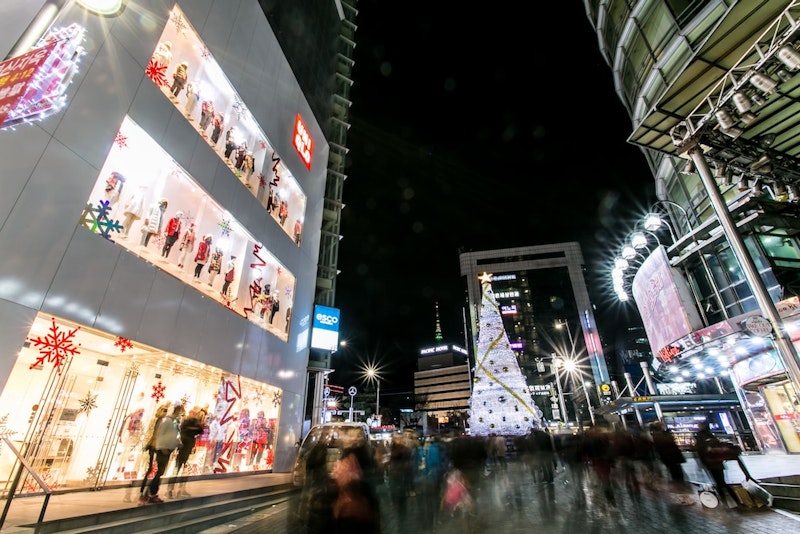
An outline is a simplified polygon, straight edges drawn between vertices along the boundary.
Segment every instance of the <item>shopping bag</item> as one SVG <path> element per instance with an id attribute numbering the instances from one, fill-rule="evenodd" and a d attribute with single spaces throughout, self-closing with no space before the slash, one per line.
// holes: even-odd
<path id="1" fill-rule="evenodd" d="M 749 478 L 742 481 L 741 486 L 757 501 L 772 508 L 773 502 L 773 496 L 765 489 L 754 480 Z"/>

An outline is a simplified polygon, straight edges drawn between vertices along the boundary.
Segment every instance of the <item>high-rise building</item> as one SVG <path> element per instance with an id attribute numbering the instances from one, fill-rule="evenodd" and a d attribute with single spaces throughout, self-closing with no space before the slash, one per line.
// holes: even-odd
<path id="1" fill-rule="evenodd" d="M 640 312 L 654 358 L 655 380 L 648 384 L 649 398 L 617 402 L 618 408 L 667 420 L 706 419 L 716 431 L 726 433 L 749 448 L 800 452 L 800 432 L 790 421 L 800 417 L 800 363 L 797 346 L 800 334 L 797 328 L 800 208 L 797 191 L 800 169 L 796 139 L 800 133 L 798 88 L 800 7 L 795 0 L 724 3 L 655 1 L 638 2 L 584 0 L 587 16 L 598 36 L 601 52 L 613 70 L 614 86 L 633 123 L 629 141 L 640 147 L 653 172 L 658 200 L 617 251 L 608 251 L 615 289 L 621 300 L 633 300 Z M 738 422 L 731 407 L 698 400 L 699 414 L 676 408 L 667 414 L 656 385 L 736 396 L 747 420 Z"/>
<path id="2" fill-rule="evenodd" d="M 314 303 L 332 303 L 343 176 L 336 155 L 343 155 L 355 1 L 292 3 L 219 1 L 174 3 L 128 0 L 99 13 L 96 1 L 17 2 L 0 21 L 0 47 L 6 54 L 0 86 L 0 155 L 6 163 L 0 207 L 0 245 L 11 252 L 0 261 L 0 337 L 3 341 L 0 400 L 16 409 L 0 412 L 0 426 L 44 480 L 61 488 L 91 488 L 143 478 L 148 468 L 140 451 L 156 409 L 180 404 L 205 413 L 214 436 L 200 441 L 188 463 L 192 472 L 289 471 L 304 416 L 309 333 Z M 0 476 L 11 478 L 10 461 Z"/>
<path id="3" fill-rule="evenodd" d="M 586 383 L 595 388 L 609 383 L 610 379 L 584 277 L 584 263 L 580 245 L 574 242 L 461 253 L 460 257 L 461 275 L 465 277 L 469 307 L 468 328 L 471 354 L 476 357 L 482 296 L 480 278 L 485 273 L 492 274 L 491 283 L 509 341 L 536 403 L 547 421 L 575 422 L 577 417 L 584 421 L 589 420 Z M 570 393 L 571 401 L 567 404 L 564 393 Z"/>

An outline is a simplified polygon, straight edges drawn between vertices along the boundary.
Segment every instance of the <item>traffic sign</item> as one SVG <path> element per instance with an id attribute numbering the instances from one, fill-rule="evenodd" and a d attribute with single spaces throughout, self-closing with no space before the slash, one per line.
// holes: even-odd
<path id="1" fill-rule="evenodd" d="M 348 393 L 351 397 L 356 395 L 357 394 L 357 390 L 355 386 L 351 386 L 348 390 Z"/>

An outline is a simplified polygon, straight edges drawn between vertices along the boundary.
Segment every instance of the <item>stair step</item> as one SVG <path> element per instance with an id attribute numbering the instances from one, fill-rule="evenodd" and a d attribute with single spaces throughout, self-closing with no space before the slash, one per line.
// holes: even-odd
<path id="1" fill-rule="evenodd" d="M 41 534 L 76 534 L 80 533 L 127 534 L 165 533 L 172 534 L 196 534 L 203 529 L 230 522 L 287 500 L 290 494 L 298 490 L 290 485 L 250 489 L 229 493 L 147 505 L 89 515 L 46 521 L 41 524 L 38 531 Z"/>

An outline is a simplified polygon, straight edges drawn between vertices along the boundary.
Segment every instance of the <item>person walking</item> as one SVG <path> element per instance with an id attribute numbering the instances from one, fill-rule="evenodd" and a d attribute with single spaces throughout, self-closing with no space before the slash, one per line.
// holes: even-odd
<path id="1" fill-rule="evenodd" d="M 718 496 L 724 503 L 726 494 L 732 499 L 733 505 L 728 507 L 735 507 L 739 502 L 735 492 L 725 480 L 725 460 L 736 459 L 738 454 L 731 454 L 731 448 L 725 448 L 723 444 L 711 430 L 707 422 L 701 422 L 698 426 L 698 430 L 695 434 L 695 445 L 698 458 L 713 481 Z"/>
<path id="2" fill-rule="evenodd" d="M 155 451 L 156 470 L 148 485 L 146 477 L 140 492 L 139 505 L 163 503 L 164 501 L 158 494 L 162 477 L 167 467 L 171 455 L 180 445 L 177 417 L 183 414 L 183 406 L 177 403 L 173 409 L 173 414 L 161 416 L 155 423 L 152 446 Z"/>
<path id="3" fill-rule="evenodd" d="M 179 424 L 180 445 L 176 459 L 174 472 L 176 477 L 176 481 L 170 487 L 167 494 L 168 498 L 173 498 L 173 485 L 176 489 L 175 496 L 182 497 L 188 497 L 192 496 L 185 490 L 188 477 L 186 472 L 188 469 L 187 464 L 189 457 L 194 451 L 197 437 L 202 434 L 204 427 L 200 409 L 196 407 L 190 411 L 188 415 L 181 420 Z"/>

